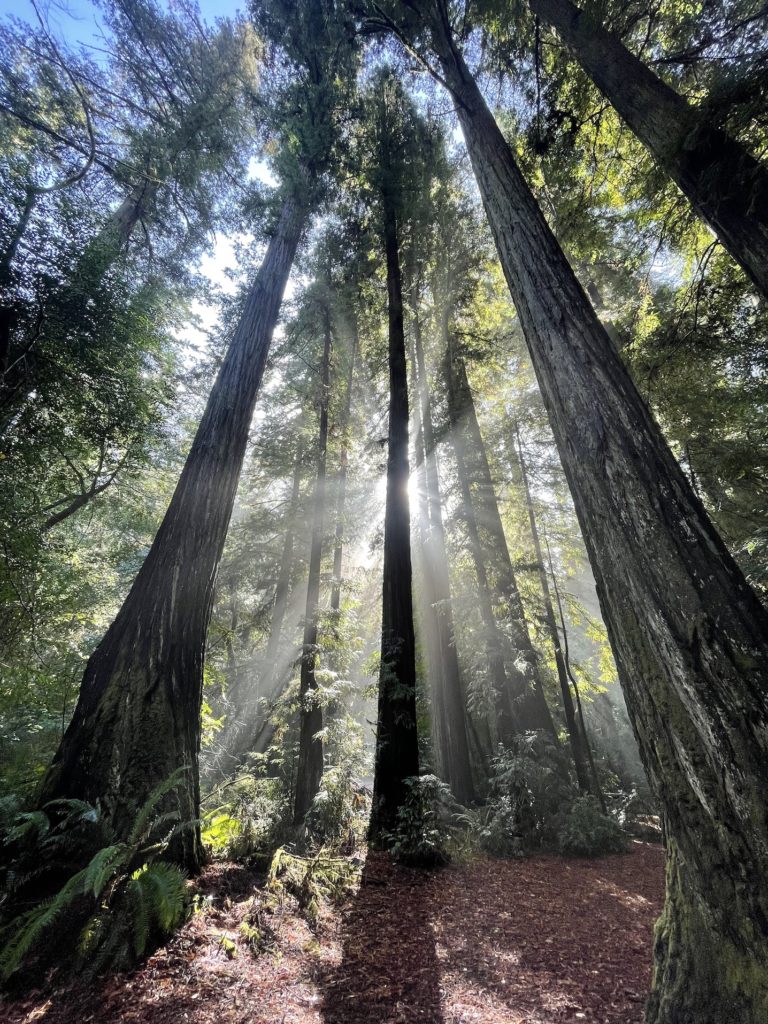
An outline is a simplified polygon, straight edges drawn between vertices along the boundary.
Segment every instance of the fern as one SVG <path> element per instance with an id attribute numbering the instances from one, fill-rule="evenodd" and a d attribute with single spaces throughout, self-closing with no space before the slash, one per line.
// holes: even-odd
<path id="1" fill-rule="evenodd" d="M 83 887 L 84 892 L 90 892 L 95 899 L 99 898 L 109 882 L 114 878 L 120 869 L 127 861 L 132 851 L 124 844 L 117 844 L 100 849 L 94 856 L 84 872 Z"/>
<path id="2" fill-rule="evenodd" d="M 42 811 L 20 813 L 16 818 L 16 824 L 6 832 L 6 842 L 11 843 L 22 842 L 32 837 L 38 842 L 50 831 L 50 821 L 47 815 Z"/>
<path id="3" fill-rule="evenodd" d="M 175 771 L 154 789 L 138 813 L 137 817 L 128 839 L 129 846 L 137 847 L 149 838 L 157 820 L 157 816 L 153 817 L 153 813 L 163 798 L 169 793 L 181 785 L 185 773 L 189 770 L 187 766 L 183 766 Z"/>
<path id="4" fill-rule="evenodd" d="M 174 865 L 154 862 L 167 848 L 170 840 L 189 823 L 171 828 L 162 839 L 147 846 L 152 834 L 178 819 L 178 812 L 155 813 L 161 800 L 181 783 L 184 769 L 180 769 L 155 789 L 138 813 L 127 842 L 113 842 L 97 850 L 84 868 L 74 873 L 55 896 L 42 902 L 14 919 L 1 932 L 0 981 L 6 981 L 40 945 L 42 937 L 56 922 L 64 910 L 79 901 L 76 910 L 85 924 L 80 927 L 73 953 L 88 961 L 90 969 L 97 972 L 107 966 L 122 967 L 144 954 L 151 938 L 169 934 L 184 920 L 188 905 L 185 877 Z M 47 805 L 41 810 L 17 816 L 7 836 L 37 837 L 37 849 L 49 853 L 51 846 L 59 851 L 79 842 L 76 824 L 98 821 L 98 813 L 91 806 L 80 801 L 60 800 Z M 48 811 L 64 812 L 63 818 L 52 829 Z"/>

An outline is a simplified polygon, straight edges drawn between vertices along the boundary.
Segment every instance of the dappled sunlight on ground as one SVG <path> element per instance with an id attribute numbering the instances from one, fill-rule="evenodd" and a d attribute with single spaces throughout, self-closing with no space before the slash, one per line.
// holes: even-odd
<path id="1" fill-rule="evenodd" d="M 357 893 L 336 911 L 326 910 L 313 932 L 289 896 L 266 911 L 256 875 L 235 865 L 213 865 L 200 880 L 203 908 L 166 947 L 159 950 L 139 971 L 96 984 L 30 994 L 25 1001 L 0 1003 L 1 1024 L 308 1024 L 557 1024 L 584 1021 L 593 1024 L 639 1024 L 649 981 L 652 924 L 660 909 L 663 889 L 663 854 L 659 847 L 636 843 L 629 854 L 587 861 L 540 857 L 524 861 L 499 861 L 482 858 L 432 874 L 394 866 L 382 855 L 368 856 Z M 240 926 L 257 912 L 266 926 L 258 952 L 249 946 Z"/>

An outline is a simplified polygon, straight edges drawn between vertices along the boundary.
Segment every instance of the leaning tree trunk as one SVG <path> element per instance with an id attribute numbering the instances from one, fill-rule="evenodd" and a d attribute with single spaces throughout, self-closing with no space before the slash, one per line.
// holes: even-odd
<path id="1" fill-rule="evenodd" d="M 299 746 L 297 777 L 294 798 L 294 822 L 299 823 L 303 820 L 319 789 L 323 770 L 323 745 L 320 733 L 323 727 L 323 710 L 318 698 L 318 688 L 315 674 L 317 655 L 319 595 L 325 513 L 326 466 L 330 380 L 330 365 L 332 338 L 329 311 L 326 307 L 323 353 L 321 367 L 319 428 L 317 446 L 314 504 L 300 679 Z"/>
<path id="2" fill-rule="evenodd" d="M 119 613 L 86 666 L 76 711 L 41 788 L 40 801 L 72 796 L 96 804 L 119 838 L 128 834 L 139 809 L 156 786 L 182 765 L 188 769 L 185 784 L 175 792 L 176 809 L 189 827 L 180 834 L 171 855 L 192 872 L 201 864 L 201 849 L 197 821 L 199 810 L 198 760 L 204 652 L 216 572 L 229 523 L 255 403 L 281 301 L 307 213 L 294 197 L 287 200 L 216 380 L 174 495 L 152 546 Z"/>
<path id="3" fill-rule="evenodd" d="M 498 596 L 497 604 L 504 608 L 511 638 L 515 651 L 515 667 L 511 673 L 513 710 L 520 730 L 543 730 L 558 744 L 558 737 L 545 696 L 538 666 L 538 656 L 532 644 L 498 506 L 495 487 L 476 413 L 463 359 L 455 357 L 452 371 L 460 424 L 466 435 L 465 449 L 474 466 L 478 497 L 475 503 L 476 515 L 483 546 L 494 569 L 493 588 Z M 517 667 L 522 660 L 524 669 Z"/>
<path id="4" fill-rule="evenodd" d="M 456 100 L 461 125 L 506 279 L 518 312 L 582 528 L 612 646 L 646 768 L 662 805 L 668 842 L 667 903 L 657 928 L 653 990 L 647 1013 L 649 1024 L 753 1024 L 768 1020 L 768 734 L 768 616 L 709 521 L 562 252 L 450 34 L 445 8 L 441 3 L 432 38 L 443 74 Z"/>
<path id="5" fill-rule="evenodd" d="M 380 843 L 397 824 L 397 814 L 407 795 L 406 779 L 420 774 L 416 714 L 416 675 L 410 537 L 408 426 L 409 414 L 402 289 L 396 216 L 392 196 L 385 190 L 382 196 L 387 277 L 390 387 L 387 474 L 384 537 L 381 657 L 373 796 L 369 838 Z"/>
<path id="6" fill-rule="evenodd" d="M 467 729 L 467 717 L 455 636 L 447 553 L 442 511 L 442 503 L 431 402 L 418 311 L 415 307 L 412 318 L 416 371 L 415 378 L 423 439 L 426 489 L 429 516 L 427 535 L 425 539 L 425 558 L 431 577 L 431 591 L 441 674 L 440 681 L 441 727 L 439 731 L 442 765 L 453 794 L 459 802 L 466 805 L 474 799 L 474 795 Z"/>
<path id="7" fill-rule="evenodd" d="M 577 718 L 555 616 L 546 570 L 544 563 L 537 522 L 528 480 L 527 468 L 522 447 L 519 427 L 516 427 L 519 465 L 528 515 L 532 540 L 543 601 L 544 619 L 553 647 L 558 678 L 560 686 L 566 723 L 579 789 L 586 794 L 592 791 L 585 746 L 588 738 L 582 735 Z"/>
<path id="8" fill-rule="evenodd" d="M 605 29 L 594 14 L 585 13 L 568 0 L 529 0 L 531 11 L 553 27 L 592 80 L 683 193 L 764 295 L 768 296 L 768 169 L 709 119 L 706 110 L 697 110 L 627 49 L 618 38 Z"/>

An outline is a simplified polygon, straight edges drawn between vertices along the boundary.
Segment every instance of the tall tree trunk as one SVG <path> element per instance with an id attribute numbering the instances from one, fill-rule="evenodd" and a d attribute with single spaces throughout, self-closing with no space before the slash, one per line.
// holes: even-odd
<path id="1" fill-rule="evenodd" d="M 663 81 L 597 21 L 597 15 L 584 12 L 568 0 L 528 0 L 533 13 L 553 27 L 592 80 L 675 183 L 764 295 L 768 295 L 768 169 L 712 122 L 705 108 L 699 111 Z"/>
<path id="2" fill-rule="evenodd" d="M 516 427 L 519 465 L 529 519 L 532 540 L 544 605 L 544 618 L 554 651 L 557 672 L 560 686 L 567 729 L 579 788 L 584 792 L 592 792 L 585 748 L 586 736 L 582 736 L 577 719 L 551 597 L 540 541 L 537 522 L 528 480 L 527 469 L 518 425 Z"/>
<path id="3" fill-rule="evenodd" d="M 294 822 L 301 823 L 319 789 L 323 770 L 323 742 L 319 734 L 323 727 L 323 713 L 317 692 L 316 670 L 321 565 L 325 517 L 326 467 L 332 335 L 329 309 L 325 308 L 324 344 L 321 367 L 319 428 L 317 446 L 314 504 L 300 679 L 299 745 L 298 770 L 294 800 Z"/>
<path id="4" fill-rule="evenodd" d="M 594 794 L 598 799 L 603 813 L 607 813 L 607 808 L 602 790 L 600 786 L 591 746 L 589 745 L 585 719 L 578 683 L 570 663 L 568 635 L 563 607 L 548 540 L 545 534 L 550 575 L 553 582 L 563 640 L 563 647 L 562 651 L 566 672 L 576 697 L 576 703 L 580 727 L 589 763 L 594 790 Z"/>
<path id="5" fill-rule="evenodd" d="M 382 842 L 385 833 L 397 825 L 397 813 L 407 797 L 406 779 L 420 774 L 416 714 L 416 677 L 410 539 L 408 424 L 409 417 L 406 356 L 403 320 L 403 303 L 397 225 L 393 196 L 383 189 L 382 199 L 387 278 L 390 388 L 386 504 L 385 509 L 381 654 L 374 780 L 370 835 L 371 841 Z"/>
<path id="6" fill-rule="evenodd" d="M 257 752 L 257 740 L 263 731 L 264 719 L 260 714 L 262 702 L 268 707 L 285 686 L 287 673 L 280 659 L 283 637 L 283 625 L 287 609 L 295 561 L 294 550 L 302 480 L 304 473 L 303 447 L 300 439 L 297 446 L 292 480 L 290 486 L 287 511 L 284 517 L 286 528 L 272 603 L 269 633 L 265 650 L 258 658 L 256 670 L 241 671 L 238 677 L 238 685 L 233 697 L 236 717 L 230 727 L 226 726 L 221 745 L 220 772 L 228 773 L 240 766 L 249 754 Z"/>
<path id="7" fill-rule="evenodd" d="M 425 539 L 425 554 L 432 582 L 430 597 L 434 608 L 437 645 L 439 654 L 441 725 L 439 732 L 442 765 L 452 792 L 460 803 L 468 805 L 474 798 L 465 706 L 455 635 L 444 527 L 442 515 L 439 475 L 431 403 L 418 311 L 414 302 L 412 317 L 416 371 L 415 378 L 425 457 L 425 479 L 429 513 L 428 533 Z"/>
<path id="8" fill-rule="evenodd" d="M 502 265 L 521 322 L 579 518 L 627 702 L 647 771 L 663 807 L 668 846 L 667 903 L 656 933 L 654 984 L 646 1018 L 652 1024 L 752 1024 L 768 1019 L 768 747 L 768 617 L 706 516 L 547 224 L 452 37 L 443 3 L 431 27 L 442 73 L 456 99 L 459 118 Z"/>
<path id="9" fill-rule="evenodd" d="M 504 655 L 504 642 L 494 611 L 493 602 L 477 520 L 467 464 L 463 433 L 461 408 L 457 399 L 449 346 L 446 350 L 445 367 L 449 421 L 451 426 L 450 438 L 456 464 L 461 500 L 461 515 L 464 521 L 477 580 L 479 605 L 479 610 L 485 633 L 484 645 L 487 651 L 490 680 L 493 691 L 496 721 L 497 740 L 506 746 L 512 743 L 515 736 L 521 729 L 514 715 Z"/>
<path id="10" fill-rule="evenodd" d="M 498 506 L 495 487 L 487 457 L 485 445 L 479 425 L 463 359 L 455 357 L 453 369 L 457 405 L 460 411 L 460 421 L 469 442 L 467 453 L 471 456 L 476 477 L 478 498 L 475 504 L 476 514 L 481 536 L 487 538 L 483 545 L 494 568 L 494 588 L 500 599 L 497 603 L 503 608 L 515 651 L 515 667 L 510 673 L 514 714 L 521 730 L 544 730 L 557 743 L 557 733 L 546 700 L 538 664 L 538 656 L 532 644 Z M 523 670 L 516 666 L 521 660 L 525 666 Z"/>
<path id="11" fill-rule="evenodd" d="M 256 398 L 287 279 L 308 213 L 294 198 L 288 198 L 218 375 L 171 503 L 144 563 L 118 615 L 87 664 L 75 713 L 40 790 L 41 803 L 59 797 L 76 797 L 97 804 L 119 837 L 129 832 L 137 812 L 153 789 L 181 765 L 188 768 L 185 784 L 172 796 L 183 823 L 197 820 L 199 809 L 198 763 L 204 651 L 216 572 L 230 519 Z M 192 825 L 179 836 L 171 855 L 194 872 L 202 862 L 198 826 Z"/>
<path id="12" fill-rule="evenodd" d="M 343 562 L 343 551 L 345 531 L 345 511 L 348 468 L 349 430 L 355 369 L 359 345 L 359 336 L 356 316 L 352 314 L 352 339 L 345 402 L 339 426 L 341 437 L 341 445 L 337 483 L 336 521 L 334 542 L 333 579 L 331 594 L 331 611 L 336 613 L 340 611 Z"/>

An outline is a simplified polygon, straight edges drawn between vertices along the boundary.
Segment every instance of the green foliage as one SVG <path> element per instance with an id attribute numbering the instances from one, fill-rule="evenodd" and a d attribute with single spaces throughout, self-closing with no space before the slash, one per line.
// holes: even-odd
<path id="1" fill-rule="evenodd" d="M 560 852 L 567 856 L 582 857 L 596 857 L 604 854 L 627 852 L 627 837 L 618 824 L 610 817 L 602 813 L 598 802 L 593 796 L 581 796 L 574 802 L 558 831 L 558 845 Z"/>
<path id="2" fill-rule="evenodd" d="M 568 776 L 567 767 L 562 756 L 549 737 L 542 733 L 530 733 L 521 737 L 508 749 L 501 748 L 493 760 L 490 778 L 489 808 L 480 832 L 481 846 L 496 856 L 522 856 L 531 851 L 554 846 L 563 817 L 576 795 Z"/>
<path id="3" fill-rule="evenodd" d="M 425 775 L 406 779 L 407 795 L 402 805 L 398 808 L 396 829 L 387 836 L 387 847 L 396 861 L 408 866 L 430 868 L 445 866 L 450 860 L 448 849 L 452 836 L 450 825 L 450 807 L 452 803 L 452 796 L 446 784 L 433 775 Z"/>
<path id="4" fill-rule="evenodd" d="M 71 875 L 55 894 L 39 901 L 4 924 L 0 933 L 4 950 L 0 954 L 0 980 L 5 982 L 31 959 L 44 958 L 50 949 L 50 934 L 57 925 L 76 932 L 77 938 L 66 954 L 90 970 L 99 971 L 112 967 L 126 967 L 144 954 L 150 944 L 172 933 L 185 918 L 190 906 L 185 877 L 178 867 L 159 860 L 174 835 L 183 827 L 172 813 L 157 814 L 157 808 L 162 798 L 182 783 L 183 768 L 155 789 L 138 813 L 128 842 L 111 843 L 96 850 L 86 865 Z M 49 858 L 78 845 L 83 822 L 98 822 L 97 811 L 81 801 L 53 801 L 38 812 L 20 815 L 4 837 L 4 845 L 25 845 L 23 862 L 34 852 L 38 858 Z M 10 872 L 11 894 L 23 892 L 31 877 Z"/>
<path id="5" fill-rule="evenodd" d="M 323 905 L 342 902 L 355 889 L 359 880 L 361 862 L 332 855 L 323 847 L 311 856 L 303 857 L 291 852 L 284 847 L 280 847 L 274 854 L 267 876 L 267 889 L 280 900 L 287 895 L 294 897 L 313 928 L 318 924 Z"/>
<path id="6" fill-rule="evenodd" d="M 326 768 L 322 777 L 321 786 L 305 819 L 305 827 L 311 842 L 350 854 L 363 843 L 367 826 L 369 800 L 350 768 L 349 764 Z"/>
<path id="7" fill-rule="evenodd" d="M 202 841 L 211 855 L 248 864 L 268 865 L 276 848 L 287 840 L 290 820 L 290 804 L 281 780 L 249 773 L 239 775 L 226 786 L 227 801 L 204 813 L 202 827 Z M 211 796 L 218 795 L 216 790 Z"/>

